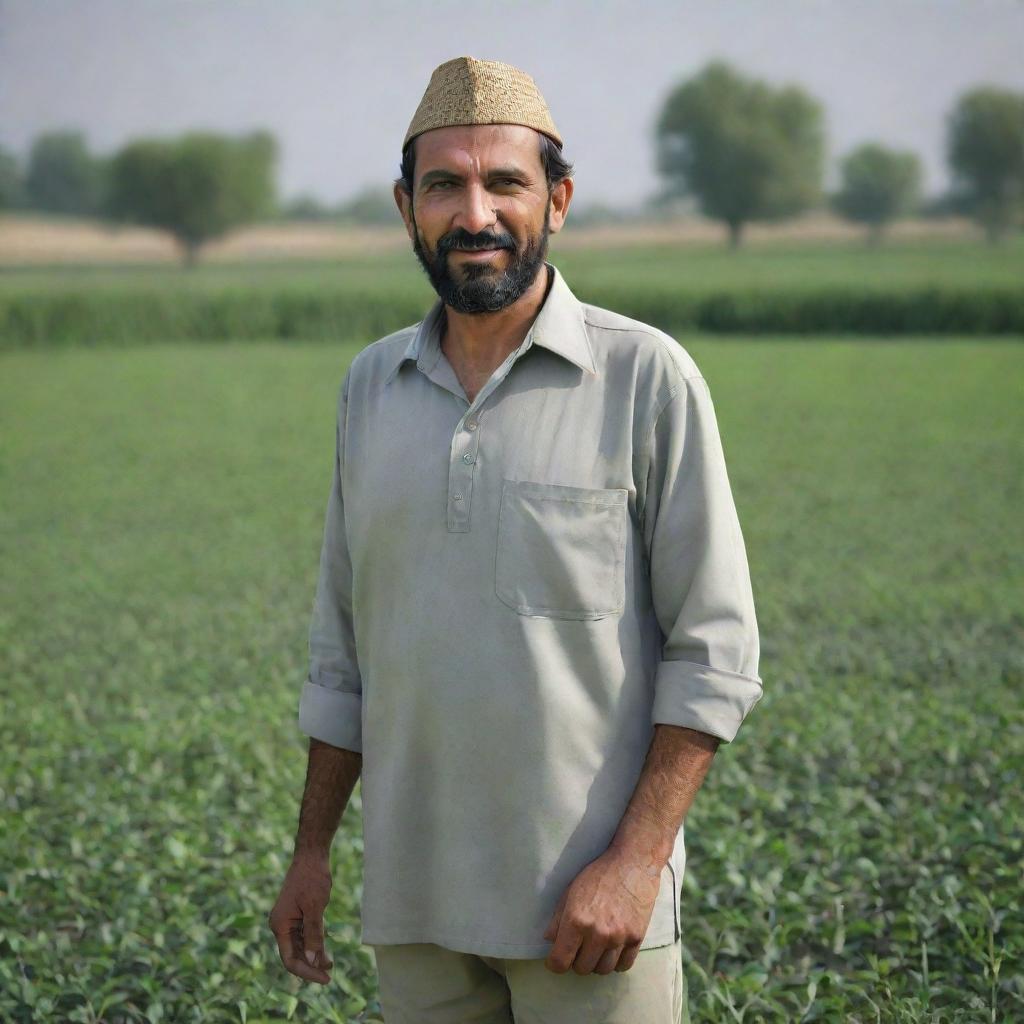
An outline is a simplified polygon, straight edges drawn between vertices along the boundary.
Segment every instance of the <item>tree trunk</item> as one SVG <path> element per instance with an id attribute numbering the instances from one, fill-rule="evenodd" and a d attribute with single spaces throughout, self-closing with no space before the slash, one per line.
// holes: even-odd
<path id="1" fill-rule="evenodd" d="M 740 247 L 742 238 L 743 222 L 731 222 L 728 224 L 729 234 L 729 245 L 730 249 L 735 250 Z"/>
<path id="2" fill-rule="evenodd" d="M 866 239 L 869 248 L 877 248 L 881 243 L 883 239 L 884 228 L 884 224 L 880 223 L 870 223 L 868 229 Z"/>
<path id="3" fill-rule="evenodd" d="M 182 258 L 184 269 L 193 269 L 197 266 L 200 247 L 200 243 L 193 240 L 182 239 L 180 242 L 180 247 L 182 251 Z"/>

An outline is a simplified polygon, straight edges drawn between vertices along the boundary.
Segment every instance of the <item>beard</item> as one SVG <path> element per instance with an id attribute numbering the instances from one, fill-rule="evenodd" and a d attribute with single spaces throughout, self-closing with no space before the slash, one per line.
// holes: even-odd
<path id="1" fill-rule="evenodd" d="M 414 241 L 413 248 L 435 291 L 445 304 L 460 313 L 484 313 L 502 310 L 516 301 L 529 289 L 546 258 L 548 249 L 550 207 L 547 207 L 541 233 L 529 237 L 523 247 L 517 247 L 514 238 L 508 233 L 483 232 L 473 235 L 460 228 L 441 237 L 432 252 L 423 245 L 413 214 Z M 458 248 L 475 250 L 486 249 L 507 249 L 510 253 L 507 268 L 499 271 L 490 263 L 466 262 L 453 273 L 447 254 Z"/>

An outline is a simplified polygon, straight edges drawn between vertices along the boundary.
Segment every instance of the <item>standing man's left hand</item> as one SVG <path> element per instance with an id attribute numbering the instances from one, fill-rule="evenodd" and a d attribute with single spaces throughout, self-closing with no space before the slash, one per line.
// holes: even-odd
<path id="1" fill-rule="evenodd" d="M 564 973 L 571 968 L 577 974 L 609 974 L 613 971 L 626 971 L 632 966 L 649 924 L 660 887 L 661 873 L 657 866 L 623 849 L 612 847 L 579 873 L 562 896 L 543 937 L 553 943 L 544 966 L 556 973 Z"/>

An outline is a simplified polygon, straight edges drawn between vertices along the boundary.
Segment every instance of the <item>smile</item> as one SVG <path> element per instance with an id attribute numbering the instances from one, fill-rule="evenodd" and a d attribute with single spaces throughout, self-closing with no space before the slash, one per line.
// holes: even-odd
<path id="1" fill-rule="evenodd" d="M 502 250 L 499 248 L 493 248 L 491 249 L 479 249 L 475 250 L 459 249 L 451 250 L 470 259 L 484 259 L 492 257 Z"/>

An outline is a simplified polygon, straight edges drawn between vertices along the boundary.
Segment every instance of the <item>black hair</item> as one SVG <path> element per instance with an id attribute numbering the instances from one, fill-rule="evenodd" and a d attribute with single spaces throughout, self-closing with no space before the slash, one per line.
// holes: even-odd
<path id="1" fill-rule="evenodd" d="M 540 140 L 540 158 L 547 180 L 547 184 L 549 195 L 557 184 L 572 174 L 574 165 L 564 158 L 561 147 L 549 135 L 539 132 Z M 394 180 L 407 194 L 412 195 L 414 178 L 416 136 L 403 147 L 400 168 L 400 176 Z"/>

